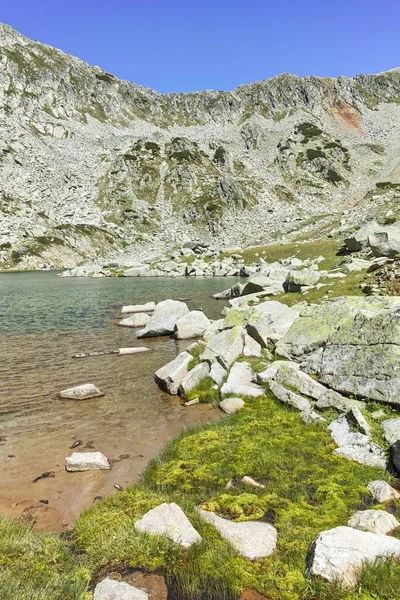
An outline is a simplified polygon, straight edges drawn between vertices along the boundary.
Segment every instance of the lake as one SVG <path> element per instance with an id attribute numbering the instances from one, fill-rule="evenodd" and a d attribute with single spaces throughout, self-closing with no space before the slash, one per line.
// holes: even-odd
<path id="1" fill-rule="evenodd" d="M 187 303 L 190 309 L 202 308 L 209 318 L 218 319 L 225 302 L 214 300 L 211 295 L 236 283 L 237 278 L 103 278 L 58 278 L 55 272 L 0 273 L 0 458 L 2 466 L 0 489 L 0 512 L 32 523 L 39 529 L 68 529 L 82 509 L 108 494 L 117 492 L 115 484 L 123 487 L 137 480 L 148 461 L 159 453 L 168 441 L 187 426 L 208 422 L 218 417 L 218 411 L 206 405 L 183 407 L 178 397 L 171 397 L 160 391 L 154 381 L 154 372 L 194 340 L 178 341 L 167 337 L 136 340 L 135 330 L 117 326 L 122 305 L 190 297 Z M 111 471 L 69 473 L 65 471 L 65 457 L 73 453 L 72 444 L 81 442 L 76 451 L 101 451 L 114 462 Z M 93 383 L 105 393 L 104 397 L 79 402 L 59 399 L 58 391 L 83 383 Z M 115 355 L 73 360 L 72 354 L 110 350 L 138 345 L 150 347 L 151 352 L 121 357 Z M 52 474 L 33 483 L 43 472 Z"/>

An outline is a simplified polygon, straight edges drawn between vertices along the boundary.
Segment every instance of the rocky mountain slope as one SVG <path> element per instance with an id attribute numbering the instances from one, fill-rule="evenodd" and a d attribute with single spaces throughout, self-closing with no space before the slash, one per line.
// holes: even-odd
<path id="1" fill-rule="evenodd" d="M 312 237 L 347 228 L 373 215 L 382 221 L 395 219 L 400 213 L 400 69 L 350 78 L 299 77 L 288 74 L 237 88 L 230 92 L 212 91 L 164 95 L 125 81 L 51 47 L 28 39 L 4 23 L 0 28 L 0 268 L 70 267 L 85 261 L 114 259 L 126 265 L 192 239 L 212 240 L 214 247 L 246 245 Z"/>

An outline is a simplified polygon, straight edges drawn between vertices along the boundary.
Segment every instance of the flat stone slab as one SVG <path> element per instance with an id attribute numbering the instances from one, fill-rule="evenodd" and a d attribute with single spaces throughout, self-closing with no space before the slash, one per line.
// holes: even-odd
<path id="1" fill-rule="evenodd" d="M 104 393 L 93 384 L 89 383 L 73 387 L 68 389 L 62 390 L 59 394 L 61 398 L 71 399 L 76 400 L 83 400 L 98 397 L 104 396 Z"/>
<path id="2" fill-rule="evenodd" d="M 110 578 L 106 578 L 99 583 L 95 588 L 93 600 L 148 600 L 149 597 L 146 591 L 135 587 L 125 582 L 120 581 L 116 581 Z"/>
<path id="3" fill-rule="evenodd" d="M 121 312 L 122 314 L 137 313 L 148 312 L 152 312 L 154 311 L 156 307 L 156 303 L 154 302 L 150 302 L 140 305 L 131 305 L 123 306 Z"/>
<path id="4" fill-rule="evenodd" d="M 354 514 L 349 520 L 347 524 L 350 527 L 364 531 L 380 534 L 386 534 L 400 526 L 400 524 L 392 514 L 382 510 L 371 510 L 359 511 Z"/>
<path id="5" fill-rule="evenodd" d="M 153 534 L 164 535 L 174 542 L 185 548 L 191 547 L 194 543 L 202 543 L 202 538 L 192 525 L 181 508 L 175 503 L 164 503 L 149 511 L 139 520 L 134 523 L 135 527 L 139 532 Z"/>
<path id="6" fill-rule="evenodd" d="M 346 585 L 355 585 L 360 570 L 365 562 L 374 562 L 378 557 L 400 556 L 400 540 L 384 535 L 361 531 L 345 526 L 341 526 L 320 533 L 313 542 L 310 548 L 307 560 L 308 571 L 312 575 L 320 576 L 329 581 L 337 580 Z"/>
<path id="7" fill-rule="evenodd" d="M 111 468 L 108 460 L 106 456 L 100 452 L 74 452 L 71 456 L 66 458 L 66 471 L 73 472 L 95 470 L 108 470 Z"/>
<path id="8" fill-rule="evenodd" d="M 243 408 L 244 408 L 245 404 L 243 400 L 241 398 L 237 398 L 229 397 L 231 398 L 227 398 L 220 402 L 219 406 L 222 411 L 228 414 L 232 414 Z"/>
<path id="9" fill-rule="evenodd" d="M 369 483 L 367 487 L 376 502 L 381 503 L 387 502 L 395 499 L 400 498 L 400 494 L 384 480 L 376 480 Z"/>
<path id="10" fill-rule="evenodd" d="M 277 542 L 277 531 L 272 525 L 262 522 L 250 521 L 237 523 L 224 519 L 209 511 L 199 510 L 204 520 L 216 528 L 224 539 L 230 543 L 241 555 L 250 560 L 256 560 L 269 556 L 275 551 Z"/>

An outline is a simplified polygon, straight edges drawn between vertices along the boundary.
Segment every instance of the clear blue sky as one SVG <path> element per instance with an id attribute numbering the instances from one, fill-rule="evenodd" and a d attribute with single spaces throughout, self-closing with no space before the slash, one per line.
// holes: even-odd
<path id="1" fill-rule="evenodd" d="M 337 76 L 380 72 L 400 65 L 400 0 L 145 0 L 0 0 L 0 21 L 6 22 L 30 37 L 60 48 L 92 64 L 96 64 L 119 77 L 164 92 L 209 89 L 228 90 L 240 84 L 268 78 L 283 72 L 290 72 L 301 75 Z"/>

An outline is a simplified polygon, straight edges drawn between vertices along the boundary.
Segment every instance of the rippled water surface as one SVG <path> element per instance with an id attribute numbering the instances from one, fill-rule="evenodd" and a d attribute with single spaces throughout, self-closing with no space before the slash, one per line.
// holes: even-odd
<path id="1" fill-rule="evenodd" d="M 199 405 L 188 408 L 181 406 L 179 399 L 163 394 L 154 383 L 154 372 L 189 344 L 165 337 L 136 341 L 134 330 L 116 326 L 122 305 L 174 298 L 191 298 L 187 302 L 190 309 L 202 307 L 210 318 L 218 318 L 224 303 L 211 298 L 211 294 L 231 286 L 235 280 L 219 279 L 166 279 L 114 278 L 98 279 L 58 278 L 54 272 L 0 274 L 0 454 L 1 466 L 0 493 L 0 512 L 36 521 L 38 528 L 60 528 L 69 526 L 81 509 L 91 504 L 95 497 L 114 492 L 114 483 L 123 486 L 136 479 L 150 458 L 157 454 L 168 440 L 189 424 L 211 421 L 217 417 L 216 411 L 207 406 Z M 100 450 L 114 461 L 111 471 L 84 473 L 65 473 L 65 457 L 72 453 L 70 447 L 76 440 L 81 442 L 77 450 Z M 62 389 L 87 382 L 95 383 L 105 393 L 105 397 L 79 402 L 61 400 L 56 394 Z M 109 350 L 138 345 L 150 347 L 151 352 L 121 357 L 115 355 L 83 359 L 71 359 L 74 353 Z M 54 476 L 46 477 L 35 483 L 33 479 L 44 472 L 54 472 Z"/>

